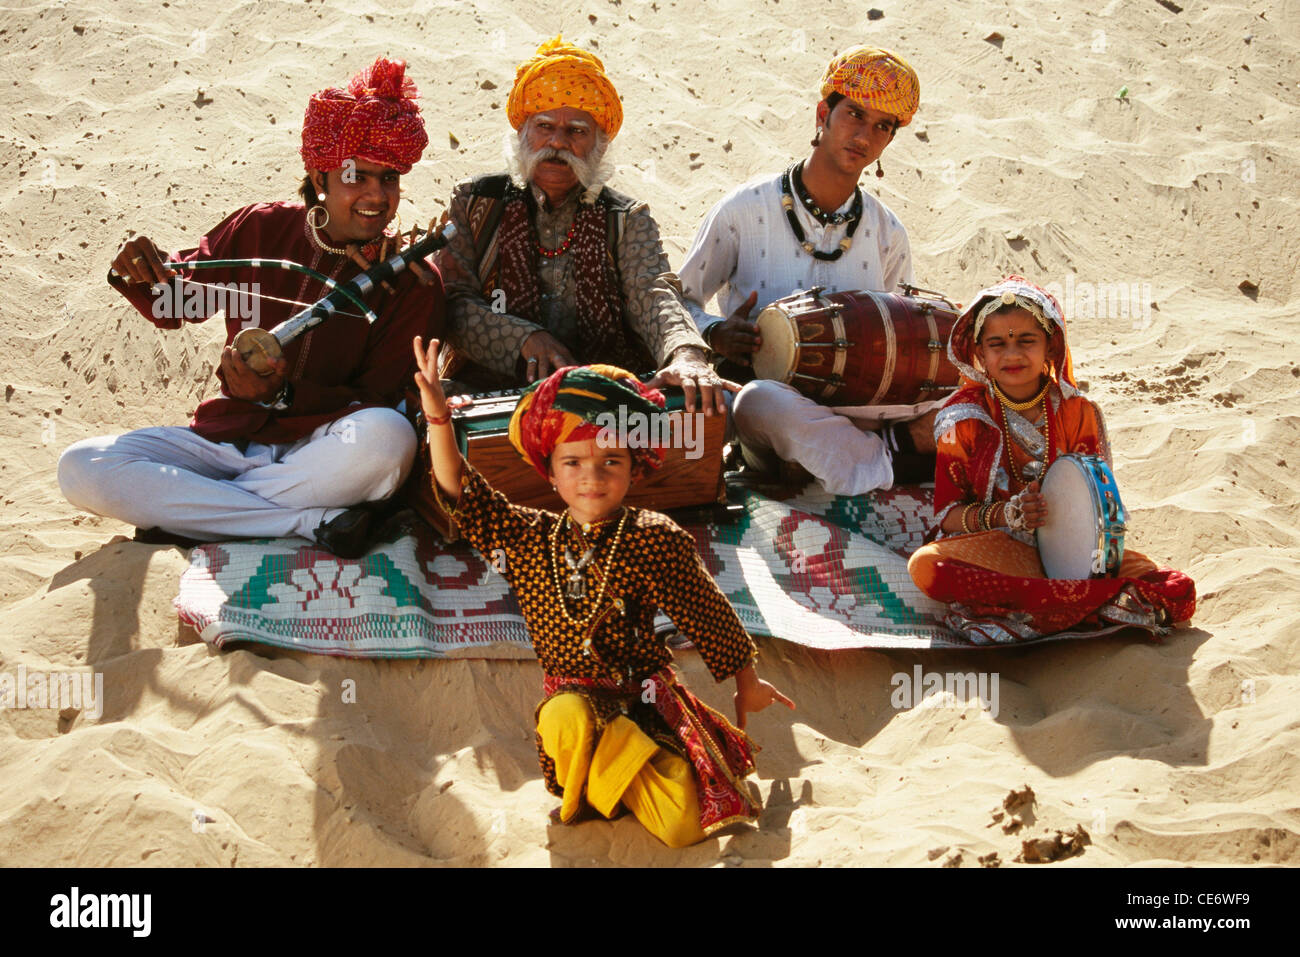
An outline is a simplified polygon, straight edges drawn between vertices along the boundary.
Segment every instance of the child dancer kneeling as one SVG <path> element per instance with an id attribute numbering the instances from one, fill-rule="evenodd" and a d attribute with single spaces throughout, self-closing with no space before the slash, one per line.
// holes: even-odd
<path id="1" fill-rule="evenodd" d="M 660 449 L 607 447 L 596 417 L 609 412 L 615 422 L 662 414 L 664 398 L 621 369 L 606 365 L 561 369 L 525 392 L 510 423 L 511 444 L 553 485 L 568 507 L 562 515 L 511 504 L 460 457 L 437 370 L 437 339 L 424 351 L 416 338 L 417 382 L 428 424 L 435 493 L 447 502 L 464 536 L 482 554 L 505 554 L 503 573 L 515 592 L 544 673 L 544 699 L 535 713 L 539 755 L 548 790 L 562 798 L 559 820 L 572 823 L 589 807 L 608 818 L 625 806 L 654 835 L 671 847 L 687 846 L 730 824 L 755 818 L 760 810 L 742 780 L 754 769 L 752 747 L 746 735 L 677 682 L 666 644 L 655 636 L 653 619 L 660 608 L 694 641 L 711 673 L 719 681 L 735 676 L 737 724 L 777 700 L 793 708 L 792 702 L 754 672 L 755 648 L 729 603 L 703 567 L 692 536 L 663 515 L 622 504 L 632 480 L 661 463 Z"/>
<path id="2" fill-rule="evenodd" d="M 1046 579 L 1032 532 L 1047 522 L 1047 507 L 1039 483 L 1057 455 L 1072 452 L 1112 459 L 1100 410 L 1077 390 L 1061 307 L 1048 292 L 1015 275 L 981 291 L 952 327 L 948 355 L 963 375 L 963 386 L 945 404 L 935 421 L 937 452 L 934 505 L 942 539 L 919 549 L 909 561 L 909 572 L 919 588 L 932 598 L 953 604 L 945 623 L 977 643 L 1025 640 L 1068 629 L 1088 631 L 1125 623 L 1163 634 L 1171 623 L 1190 619 L 1195 607 L 1195 585 L 1186 574 L 1157 566 L 1126 546 L 1117 578 L 1062 582 Z"/>

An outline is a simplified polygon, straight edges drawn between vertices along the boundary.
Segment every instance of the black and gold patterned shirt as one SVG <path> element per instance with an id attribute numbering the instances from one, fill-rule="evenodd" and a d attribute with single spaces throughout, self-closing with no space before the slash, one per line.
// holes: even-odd
<path id="1" fill-rule="evenodd" d="M 453 514 L 464 536 L 507 580 L 513 589 L 544 672 L 554 677 L 637 679 L 670 664 L 673 655 L 653 631 L 656 612 L 661 609 L 695 645 L 714 679 L 723 681 L 753 662 L 757 651 L 732 607 L 704 567 L 691 534 L 660 513 L 630 507 L 619 537 L 620 514 L 584 529 L 552 512 L 513 505 L 467 463 L 462 466 L 462 492 Z M 586 598 L 562 598 L 569 573 L 563 554 L 566 544 L 575 556 L 594 544 L 595 554 L 585 571 Z M 607 566 L 610 578 L 601 595 L 601 586 Z M 610 553 L 617 535 L 618 543 L 611 562 Z"/>

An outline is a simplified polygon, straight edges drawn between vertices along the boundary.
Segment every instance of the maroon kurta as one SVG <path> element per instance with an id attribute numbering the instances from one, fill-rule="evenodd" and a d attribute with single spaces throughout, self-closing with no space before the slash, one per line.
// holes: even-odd
<path id="1" fill-rule="evenodd" d="M 253 402 L 230 397 L 222 381 L 222 395 L 202 402 L 189 426 L 210 441 L 250 440 L 268 444 L 296 441 L 321 425 L 366 406 L 396 406 L 415 371 L 411 342 L 414 336 L 441 337 L 444 320 L 444 297 L 440 278 L 431 286 L 424 286 L 407 270 L 392 281 L 393 295 L 378 287 L 366 300 L 379 319 L 372 327 L 362 318 L 336 315 L 289 344 L 284 351 L 294 388 L 293 405 L 282 413 L 266 409 Z M 200 239 L 199 247 L 171 254 L 174 261 L 263 258 L 292 260 L 341 282 L 362 272 L 350 258 L 318 250 L 310 240 L 301 203 L 253 204 L 234 213 Z M 245 291 L 256 287 L 262 295 L 311 304 L 330 291 L 312 277 L 273 267 L 226 269 L 179 270 L 184 278 L 210 284 L 237 283 Z M 162 329 L 179 328 L 183 321 L 202 321 L 210 317 L 205 308 L 200 318 L 180 319 L 182 300 L 173 302 L 172 318 L 154 316 L 155 297 L 147 284 L 130 285 L 110 275 L 110 282 L 144 315 Z M 259 327 L 270 329 L 304 307 L 255 298 Z M 197 287 L 215 308 L 227 307 L 226 344 L 251 321 L 231 315 L 233 298 L 221 299 L 213 290 Z M 355 312 L 356 306 L 345 301 L 340 310 Z M 191 284 L 182 282 L 178 288 L 193 295 Z"/>

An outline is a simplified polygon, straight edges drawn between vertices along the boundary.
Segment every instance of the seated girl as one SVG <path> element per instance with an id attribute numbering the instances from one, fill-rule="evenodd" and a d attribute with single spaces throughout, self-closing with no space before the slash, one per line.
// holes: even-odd
<path id="1" fill-rule="evenodd" d="M 562 514 L 513 505 L 461 459 L 438 374 L 437 339 L 424 351 L 416 338 L 417 381 L 428 426 L 435 492 L 445 501 L 467 540 L 484 556 L 492 555 L 514 590 L 544 673 L 543 698 L 535 714 L 539 758 L 548 790 L 563 799 L 557 819 L 574 823 L 592 809 L 607 818 L 627 809 L 654 835 L 671 847 L 687 846 L 732 823 L 754 819 L 760 809 L 742 780 L 754 769 L 752 745 L 743 731 L 747 715 L 778 701 L 793 709 L 793 702 L 755 674 L 755 648 L 736 614 L 701 563 L 693 537 L 664 515 L 622 504 L 633 480 L 660 464 L 662 450 L 628 447 L 595 423 L 607 412 L 616 422 L 663 414 L 664 398 L 621 369 L 606 365 L 561 369 L 525 392 L 510 423 L 510 440 L 528 463 L 549 480 L 568 507 Z M 678 682 L 664 640 L 655 637 L 654 617 L 661 608 L 693 642 L 717 681 L 735 676 L 737 729 Z"/>
<path id="2" fill-rule="evenodd" d="M 1061 308 L 1051 294 L 1015 275 L 979 293 L 952 328 L 948 355 L 963 375 L 963 386 L 945 403 L 935 422 L 937 453 L 934 507 L 941 537 L 913 554 L 908 569 L 916 585 L 929 596 L 952 605 L 945 624 L 977 643 L 1022 641 L 1062 631 L 1099 631 L 1130 624 L 1163 635 L 1171 623 L 1190 619 L 1195 607 L 1195 585 L 1184 573 L 1160 567 L 1126 546 L 1117 577 L 1064 582 L 1046 579 L 1033 534 L 1049 517 L 1039 482 L 1059 454 L 1076 452 L 1112 460 L 1101 410 L 1077 391 Z"/>

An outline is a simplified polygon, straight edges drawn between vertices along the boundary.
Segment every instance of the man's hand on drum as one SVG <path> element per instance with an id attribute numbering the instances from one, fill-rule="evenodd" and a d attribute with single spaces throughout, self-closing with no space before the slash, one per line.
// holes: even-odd
<path id="1" fill-rule="evenodd" d="M 748 366 L 752 361 L 752 354 L 762 345 L 757 324 L 748 318 L 757 301 L 757 291 L 752 291 L 746 300 L 725 320 L 709 329 L 709 344 L 711 349 L 729 359 Z"/>
<path id="2" fill-rule="evenodd" d="M 1047 501 L 1040 491 L 1040 484 L 1036 481 L 1031 483 L 1019 494 L 1018 499 L 1022 513 L 1024 517 L 1025 527 L 1029 530 L 1033 530 L 1046 524 L 1048 516 Z"/>
<path id="3" fill-rule="evenodd" d="M 522 345 L 520 352 L 526 363 L 526 378 L 529 383 L 545 378 L 556 369 L 579 364 L 564 345 L 556 338 L 544 330 L 539 330 L 529 336 Z"/>
<path id="4" fill-rule="evenodd" d="M 164 283 L 176 276 L 176 271 L 166 266 L 168 254 L 158 249 L 151 240 L 143 236 L 139 236 L 126 242 L 112 263 L 112 270 L 129 283 Z"/>
<path id="5" fill-rule="evenodd" d="M 683 388 L 686 411 L 691 412 L 695 411 L 696 392 L 700 394 L 702 411 L 707 415 L 726 413 L 725 392 L 737 392 L 741 388 L 737 383 L 721 378 L 708 363 L 705 354 L 695 346 L 680 346 L 670 357 L 669 363 L 647 384 L 654 389 L 666 384 Z"/>
<path id="6" fill-rule="evenodd" d="M 249 366 L 233 346 L 226 346 L 222 352 L 220 367 L 227 391 L 234 398 L 263 403 L 271 401 L 280 391 L 284 383 L 288 370 L 287 360 L 282 357 L 271 361 L 271 371 L 264 375 L 258 373 Z"/>

